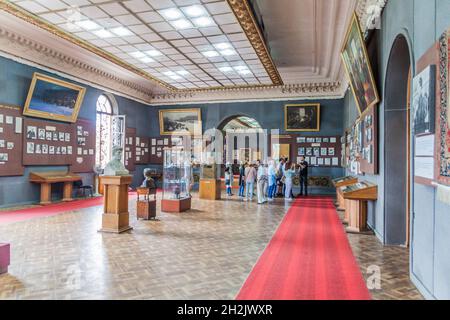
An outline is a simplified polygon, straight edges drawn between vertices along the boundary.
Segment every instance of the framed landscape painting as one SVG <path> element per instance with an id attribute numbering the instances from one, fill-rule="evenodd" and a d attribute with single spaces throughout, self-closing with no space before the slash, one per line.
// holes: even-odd
<path id="1" fill-rule="evenodd" d="M 201 134 L 201 109 L 166 109 L 159 111 L 160 133 L 162 135 L 192 135 Z"/>
<path id="2" fill-rule="evenodd" d="M 365 111 L 379 102 L 379 97 L 373 75 L 364 40 L 362 35 L 358 18 L 356 14 L 354 14 L 348 30 L 346 36 L 343 47 L 341 51 L 341 56 L 349 79 L 350 85 L 358 107 L 360 114 L 364 113 Z"/>
<path id="3" fill-rule="evenodd" d="M 315 132 L 320 131 L 320 104 L 304 104 L 296 105 L 293 104 L 285 106 L 285 130 L 289 132 L 299 131 L 308 132 Z"/>
<path id="4" fill-rule="evenodd" d="M 25 103 L 23 114 L 29 116 L 74 123 L 77 119 L 78 115 L 86 90 L 86 89 L 77 85 L 37 73 L 34 73 L 27 99 Z"/>

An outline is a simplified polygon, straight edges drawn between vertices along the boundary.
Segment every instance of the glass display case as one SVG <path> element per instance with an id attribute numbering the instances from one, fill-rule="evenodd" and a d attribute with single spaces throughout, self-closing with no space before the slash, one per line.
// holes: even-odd
<path id="1" fill-rule="evenodd" d="M 193 179 L 192 166 L 190 160 L 190 154 L 181 148 L 168 148 L 164 150 L 163 175 L 163 195 L 161 205 L 162 212 L 181 212 L 189 210 L 191 206 L 191 202 L 190 189 L 193 184 Z"/>

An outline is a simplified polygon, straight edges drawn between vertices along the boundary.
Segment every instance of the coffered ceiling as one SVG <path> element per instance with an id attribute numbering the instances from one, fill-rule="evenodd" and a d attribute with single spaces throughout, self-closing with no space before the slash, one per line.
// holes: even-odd
<path id="1" fill-rule="evenodd" d="M 135 0 L 0 0 L 0 51 L 85 81 L 97 86 L 144 102 L 157 104 L 166 103 L 255 99 L 315 97 L 340 97 L 345 89 L 339 52 L 348 22 L 354 10 L 366 6 L 367 0 Z M 255 20 L 254 11 L 262 27 L 261 31 Z"/>

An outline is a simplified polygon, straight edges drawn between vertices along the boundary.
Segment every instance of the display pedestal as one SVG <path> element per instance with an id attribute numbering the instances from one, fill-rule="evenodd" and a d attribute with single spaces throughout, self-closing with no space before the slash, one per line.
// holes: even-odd
<path id="1" fill-rule="evenodd" d="M 169 213 L 179 213 L 187 211 L 191 209 L 191 198 L 189 197 L 190 198 L 178 199 L 165 199 L 161 200 L 161 211 Z"/>
<path id="2" fill-rule="evenodd" d="M 377 186 L 369 182 L 360 182 L 355 184 L 346 186 L 341 188 L 342 193 L 345 200 L 345 215 L 344 220 L 348 221 L 348 226 L 345 230 L 349 233 L 368 234 L 373 234 L 373 232 L 369 230 L 367 223 L 368 201 L 376 201 L 377 199 L 378 190 Z"/>
<path id="3" fill-rule="evenodd" d="M 6 273 L 8 272 L 8 268 L 10 264 L 10 244 L 4 243 L 0 243 L 0 274 Z"/>
<path id="4" fill-rule="evenodd" d="M 149 188 L 137 188 L 137 218 L 147 220 L 156 219 L 156 190 L 152 193 Z M 151 193 L 154 196 L 153 199 L 150 199 Z"/>
<path id="5" fill-rule="evenodd" d="M 132 176 L 102 176 L 102 182 L 104 186 L 104 213 L 102 217 L 102 228 L 98 231 L 109 233 L 120 233 L 133 229 L 129 225 L 128 198 L 128 188 L 132 180 Z"/>
<path id="6" fill-rule="evenodd" d="M 343 203 L 342 207 L 345 209 L 341 210 L 344 212 L 343 221 L 343 223 L 348 225 L 350 220 L 350 213 L 351 209 L 350 200 L 343 199 Z"/>
<path id="7" fill-rule="evenodd" d="M 350 233 L 365 233 L 369 231 L 367 227 L 367 207 L 368 203 L 364 200 L 346 200 L 346 212 L 350 213 L 348 214 L 348 225 L 346 231 Z"/>
<path id="8" fill-rule="evenodd" d="M 201 179 L 200 181 L 199 194 L 200 199 L 209 200 L 220 200 L 221 198 L 221 180 L 211 179 Z"/>

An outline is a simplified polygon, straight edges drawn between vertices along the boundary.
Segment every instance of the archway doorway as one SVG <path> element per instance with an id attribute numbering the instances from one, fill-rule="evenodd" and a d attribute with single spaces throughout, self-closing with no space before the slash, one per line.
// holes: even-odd
<path id="1" fill-rule="evenodd" d="M 242 115 L 235 115 L 224 120 L 218 127 L 223 133 L 224 139 L 225 152 L 224 156 L 225 163 L 237 164 L 241 162 L 254 162 L 257 160 L 264 159 L 266 153 L 267 145 L 263 130 L 258 121 L 250 117 Z"/>
<path id="2" fill-rule="evenodd" d="M 409 239 L 409 220 L 410 210 L 409 206 L 410 192 L 410 132 L 409 127 L 411 68 L 411 57 L 407 39 L 402 34 L 395 39 L 389 58 L 386 76 L 385 91 L 385 104 L 384 121 L 385 125 L 384 136 L 385 146 L 384 175 L 385 179 L 384 186 L 384 215 L 385 219 L 384 240 L 387 245 L 408 245 Z"/>

